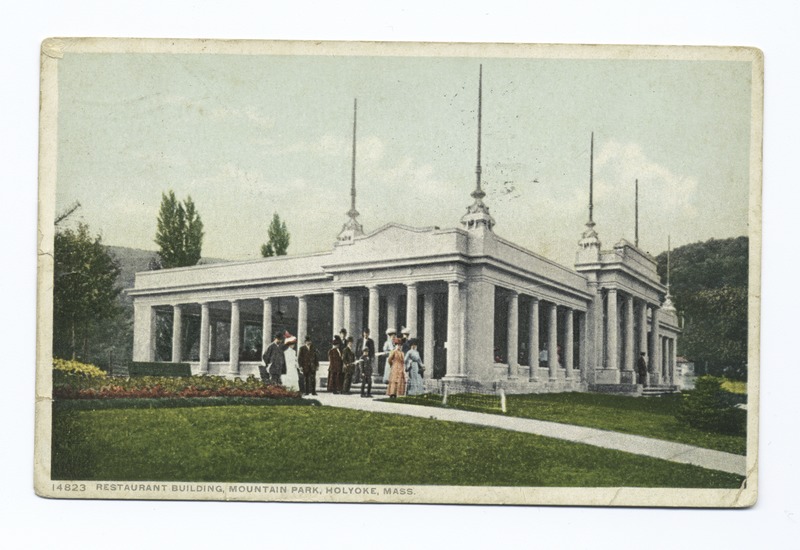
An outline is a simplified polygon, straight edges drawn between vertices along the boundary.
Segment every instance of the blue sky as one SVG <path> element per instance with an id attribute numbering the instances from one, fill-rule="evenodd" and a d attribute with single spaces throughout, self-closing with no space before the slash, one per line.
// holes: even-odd
<path id="1" fill-rule="evenodd" d="M 673 247 L 700 240 L 746 235 L 749 176 L 751 66 L 745 61 L 723 61 L 371 56 L 67 53 L 59 63 L 57 211 L 77 200 L 83 205 L 78 214 L 107 244 L 152 249 L 161 192 L 171 189 L 181 198 L 191 194 L 206 226 L 203 256 L 231 259 L 257 258 L 273 211 L 284 217 L 292 236 L 290 254 L 329 250 L 349 208 L 353 98 L 359 101 L 357 176 L 360 218 L 367 232 L 391 221 L 418 226 L 456 226 L 466 207 L 475 181 L 478 67 L 483 64 L 483 177 L 498 235 L 570 266 L 587 216 L 590 132 L 595 134 L 595 222 L 605 248 L 623 238 L 634 239 L 634 179 L 640 181 L 640 245 L 654 254 L 664 251 L 670 233 Z"/>

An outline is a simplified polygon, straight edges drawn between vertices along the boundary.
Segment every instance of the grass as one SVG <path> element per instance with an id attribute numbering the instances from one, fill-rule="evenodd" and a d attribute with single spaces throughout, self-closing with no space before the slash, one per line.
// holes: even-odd
<path id="1" fill-rule="evenodd" d="M 703 431 L 680 423 L 674 416 L 681 399 L 681 395 L 667 395 L 660 397 L 647 398 L 585 393 L 555 393 L 549 394 L 507 395 L 507 415 L 512 416 L 564 423 L 638 435 L 697 446 L 742 455 L 746 454 L 746 437 L 742 435 L 732 435 Z M 441 396 L 427 394 L 422 396 L 400 398 L 396 402 L 434 406 L 441 406 Z M 448 399 L 448 407 L 470 410 L 478 410 L 470 396 L 450 395 Z M 483 412 L 502 414 L 498 409 L 487 409 Z"/>
<path id="2" fill-rule="evenodd" d="M 508 431 L 433 420 L 324 407 L 292 406 L 275 407 L 251 405 L 142 409 L 72 410 L 55 404 L 53 412 L 52 479 L 249 482 L 280 483 L 338 483 L 593 487 L 597 486 L 739 488 L 743 477 L 631 454 Z"/>

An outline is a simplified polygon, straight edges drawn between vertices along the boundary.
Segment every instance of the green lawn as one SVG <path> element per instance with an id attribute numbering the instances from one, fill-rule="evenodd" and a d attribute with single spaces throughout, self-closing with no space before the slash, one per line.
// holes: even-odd
<path id="1" fill-rule="evenodd" d="M 585 393 L 555 393 L 551 394 L 507 395 L 507 415 L 571 424 L 639 435 L 743 455 L 746 454 L 746 439 L 744 435 L 732 435 L 707 432 L 679 423 L 674 416 L 681 399 L 681 395 L 670 395 L 648 398 Z M 440 406 L 441 397 L 433 395 L 397 399 L 397 403 L 407 403 Z M 477 410 L 472 404 L 471 396 L 450 395 L 448 399 L 448 407 Z M 502 414 L 499 408 L 491 409 L 485 411 Z M 499 407 L 499 398 L 497 398 L 494 406 Z"/>
<path id="2" fill-rule="evenodd" d="M 138 409 L 76 410 L 55 404 L 53 412 L 53 447 L 52 474 L 54 479 L 153 480 L 239 482 L 417 484 L 526 486 L 606 486 L 738 488 L 744 478 L 740 476 L 521 433 L 425 419 L 323 407 L 238 405 L 228 406 Z"/>

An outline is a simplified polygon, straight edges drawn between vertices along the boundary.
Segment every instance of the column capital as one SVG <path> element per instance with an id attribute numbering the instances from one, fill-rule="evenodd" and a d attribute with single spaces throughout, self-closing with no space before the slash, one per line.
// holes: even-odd
<path id="1" fill-rule="evenodd" d="M 233 305 L 235 304 L 238 305 L 241 300 L 242 299 L 229 299 L 231 300 L 227 300 Z"/>
<path id="2" fill-rule="evenodd" d="M 299 301 L 307 302 L 308 296 L 308 295 L 303 294 L 301 295 L 297 295 L 296 297 L 298 300 Z"/>
<path id="3" fill-rule="evenodd" d="M 414 287 L 418 287 L 419 283 L 418 281 L 412 281 L 404 283 L 407 288 Z"/>
<path id="4" fill-rule="evenodd" d="M 449 287 L 457 287 L 460 285 L 461 281 L 458 279 L 452 279 L 447 281 Z"/>

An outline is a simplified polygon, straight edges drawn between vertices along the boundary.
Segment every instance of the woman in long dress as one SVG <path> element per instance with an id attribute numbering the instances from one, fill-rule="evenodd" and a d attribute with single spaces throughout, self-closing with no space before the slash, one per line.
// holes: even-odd
<path id="1" fill-rule="evenodd" d="M 284 352 L 286 367 L 286 373 L 283 377 L 283 384 L 286 388 L 290 388 L 294 390 L 298 390 L 300 386 L 299 381 L 299 365 L 297 360 L 296 345 L 297 340 L 295 336 L 290 335 L 285 336 L 284 343 L 285 347 Z"/>
<path id="2" fill-rule="evenodd" d="M 424 393 L 424 389 L 423 374 L 424 366 L 418 351 L 418 341 L 414 339 L 409 340 L 410 348 L 405 355 L 405 370 L 408 376 L 408 380 L 407 395 L 420 395 Z"/>
<path id="3" fill-rule="evenodd" d="M 395 346 L 394 341 L 396 332 L 394 328 L 388 328 L 386 332 L 387 338 L 386 342 L 384 343 L 382 355 L 386 356 L 383 374 L 383 382 L 388 384 L 391 369 L 391 365 L 388 358 L 389 355 Z"/>
<path id="4" fill-rule="evenodd" d="M 388 381 L 387 394 L 391 398 L 404 395 L 406 388 L 405 365 L 405 357 L 400 346 L 399 340 L 395 339 L 395 348 L 389 355 L 388 361 L 391 366 L 391 369 Z"/>

